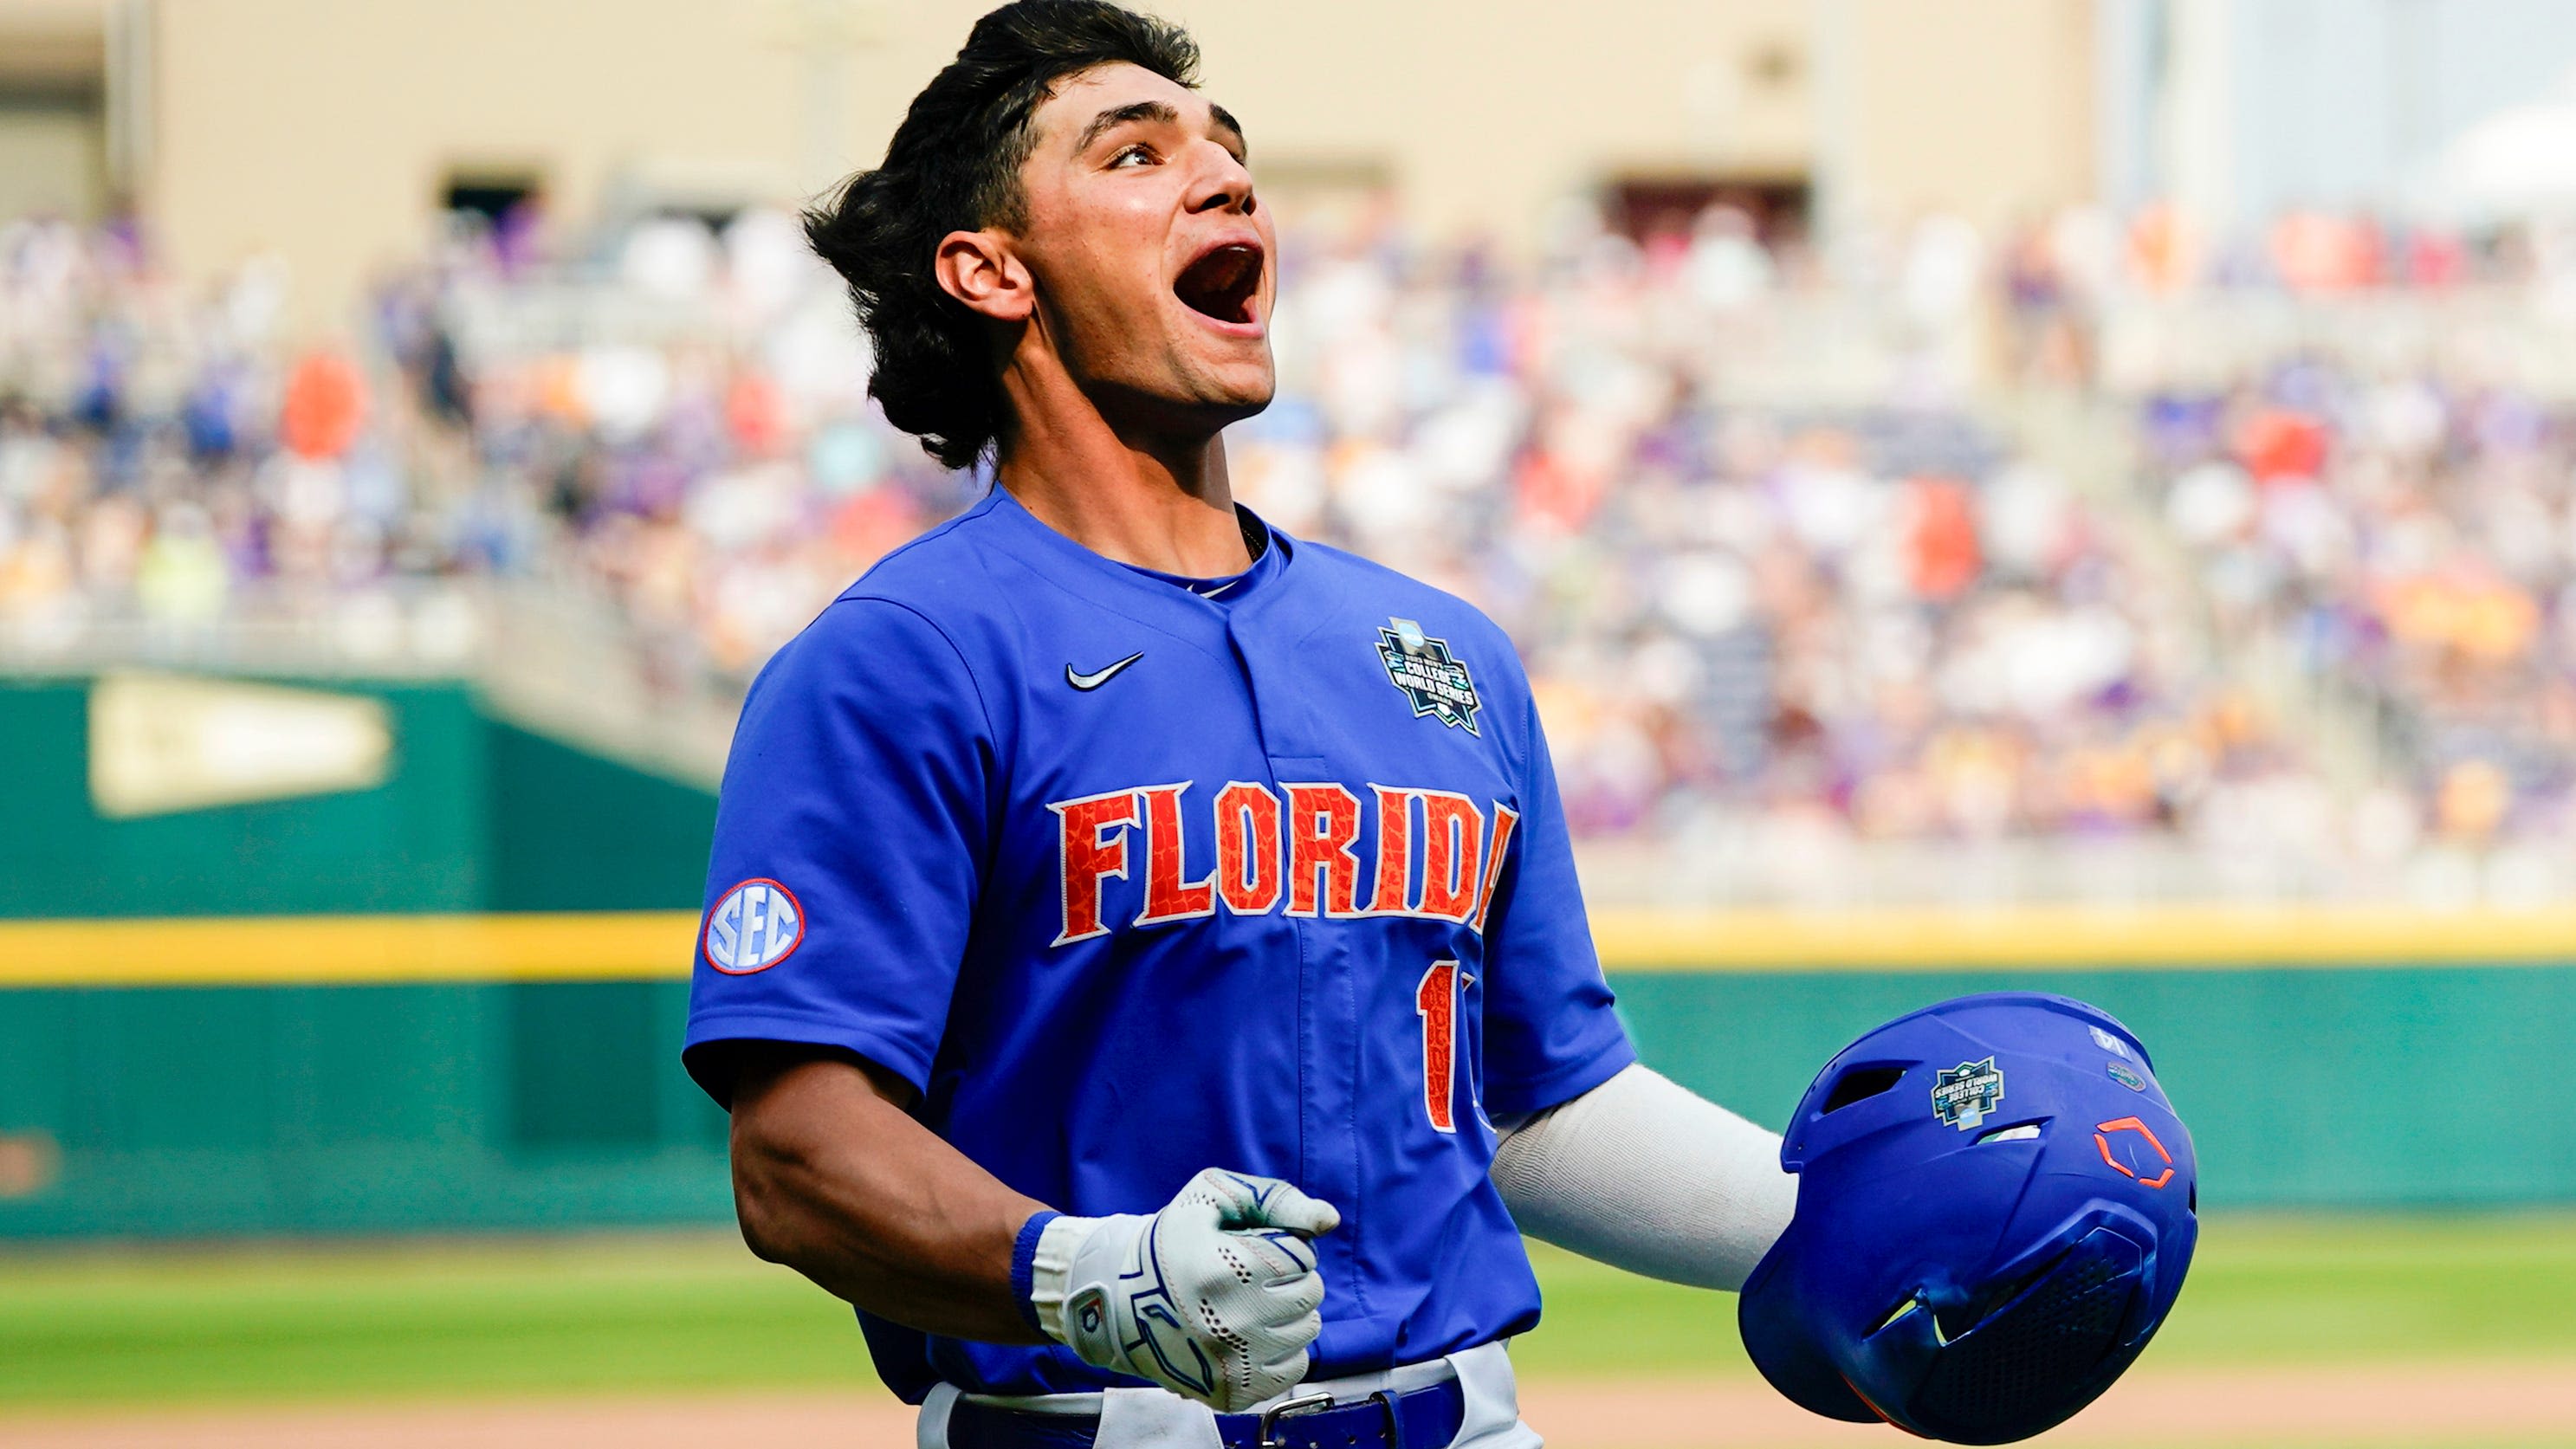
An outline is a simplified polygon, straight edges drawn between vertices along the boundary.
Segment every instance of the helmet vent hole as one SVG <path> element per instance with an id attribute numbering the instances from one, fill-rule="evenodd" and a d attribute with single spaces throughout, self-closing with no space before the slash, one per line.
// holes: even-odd
<path id="1" fill-rule="evenodd" d="M 1905 1074 L 1906 1068 L 1901 1065 L 1860 1065 L 1847 1070 L 1835 1083 L 1823 1102 L 1821 1113 L 1829 1114 L 1856 1103 L 1885 1093 L 1895 1087 Z"/>

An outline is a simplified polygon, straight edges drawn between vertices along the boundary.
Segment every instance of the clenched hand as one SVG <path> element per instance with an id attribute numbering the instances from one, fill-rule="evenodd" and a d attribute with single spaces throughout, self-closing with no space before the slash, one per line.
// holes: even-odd
<path id="1" fill-rule="evenodd" d="M 1097 1367 L 1144 1378 L 1228 1413 L 1248 1408 L 1302 1381 L 1317 1332 L 1324 1289 L 1308 1240 L 1338 1226 L 1338 1211 L 1282 1181 L 1210 1168 L 1191 1180 L 1165 1208 L 1151 1215 L 1056 1219 L 1044 1228 L 1037 1250 L 1029 1297 L 1044 1330 Z"/>

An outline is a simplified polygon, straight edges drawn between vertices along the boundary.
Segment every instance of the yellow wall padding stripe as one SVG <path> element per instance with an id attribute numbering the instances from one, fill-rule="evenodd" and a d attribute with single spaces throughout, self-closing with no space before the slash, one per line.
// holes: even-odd
<path id="1" fill-rule="evenodd" d="M 2576 963 L 2576 909 L 2434 913 L 2388 908 L 2161 908 L 2128 912 L 2050 906 L 1981 913 L 1902 910 L 1852 911 L 1597 912 L 1593 920 L 1604 963 L 1615 972 L 1718 972 L 1871 970 L 2300 967 Z M 686 912 L 330 916 L 0 922 L 0 986 L 288 985 L 416 982 L 675 979 L 686 976 L 694 950 L 697 920 Z"/>
<path id="2" fill-rule="evenodd" d="M 0 922 L 0 986 L 339 984 L 453 981 L 644 979 L 685 976 L 694 946 L 695 917 L 685 912 L 326 916 Z"/>
<path id="3" fill-rule="evenodd" d="M 1694 913 L 1601 912 L 1595 916 L 1595 934 L 1604 963 L 1616 971 L 1680 971 L 2012 969 L 2306 967 L 2393 965 L 2576 964 L 2576 908 L 2436 913 L 2402 908 L 2173 906 L 2124 911 L 2092 907 L 2029 907 L 1995 911 L 1867 910 L 1834 913 L 1761 910 Z"/>

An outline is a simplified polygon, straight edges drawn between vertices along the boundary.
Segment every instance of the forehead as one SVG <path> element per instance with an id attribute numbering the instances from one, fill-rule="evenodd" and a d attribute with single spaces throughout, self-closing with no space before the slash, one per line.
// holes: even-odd
<path id="1" fill-rule="evenodd" d="M 1103 111 L 1140 103 L 1157 102 L 1171 106 L 1188 126 L 1204 126 L 1212 109 L 1210 103 L 1197 93 L 1165 77 L 1130 63 L 1119 62 L 1099 66 L 1059 80 L 1048 98 L 1040 104 L 1032 119 L 1041 148 L 1071 147 L 1090 121 Z"/>

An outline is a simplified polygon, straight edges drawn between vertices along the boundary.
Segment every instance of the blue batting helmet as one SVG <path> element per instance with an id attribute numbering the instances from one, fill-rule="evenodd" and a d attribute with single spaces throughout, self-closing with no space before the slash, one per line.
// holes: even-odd
<path id="1" fill-rule="evenodd" d="M 2196 1167 L 2189 1137 L 2157 1082 L 2145 1047 L 2114 1017 L 2074 999 L 2003 991 L 1963 997 L 1910 1013 L 1863 1036 L 1829 1062 L 1800 1103 L 1783 1141 L 1782 1166 L 1801 1178 L 1793 1223 L 1751 1274 L 1738 1306 L 1743 1339 L 1764 1376 L 1794 1402 L 1827 1417 L 1863 1422 L 1880 1419 L 1923 1436 L 1965 1444 L 2009 1443 L 2050 1429 L 2093 1401 L 2136 1358 L 2176 1300 L 2196 1241 Z"/>

